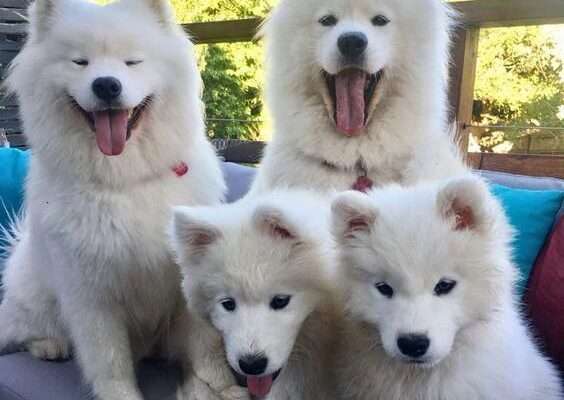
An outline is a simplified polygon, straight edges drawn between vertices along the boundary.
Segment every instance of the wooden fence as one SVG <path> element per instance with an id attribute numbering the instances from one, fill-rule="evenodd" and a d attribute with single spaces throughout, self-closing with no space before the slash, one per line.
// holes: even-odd
<path id="1" fill-rule="evenodd" d="M 467 0 L 449 2 L 461 14 L 461 24 L 455 33 L 452 54 L 451 84 L 449 96 L 453 111 L 452 118 L 458 120 L 461 145 L 466 152 L 471 123 L 477 55 L 480 28 L 564 23 L 564 0 Z M 530 175 L 564 177 L 564 156 L 503 155 L 497 154 L 470 154 L 467 159 L 472 167 L 519 173 Z M 196 44 L 244 42 L 255 40 L 257 29 L 263 21 L 259 18 L 241 20 L 183 24 L 184 29 L 191 34 Z M 17 53 L 25 39 L 25 20 L 22 16 L 29 0 L 0 0 L 0 73 L 4 75 L 6 67 Z M 257 142 L 232 141 L 228 142 L 217 142 L 222 154 L 227 159 L 234 162 L 254 163 L 259 161 L 264 143 Z M 4 130 L 13 146 L 25 146 L 18 119 L 17 102 L 12 98 L 3 98 L 0 102 L 0 128 Z"/>

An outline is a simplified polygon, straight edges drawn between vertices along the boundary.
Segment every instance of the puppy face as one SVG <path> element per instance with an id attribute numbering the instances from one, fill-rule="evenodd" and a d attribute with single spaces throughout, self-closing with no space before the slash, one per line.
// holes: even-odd
<path id="1" fill-rule="evenodd" d="M 347 135 L 353 136 L 359 133 L 366 125 L 372 112 L 381 96 L 380 85 L 385 72 L 385 68 L 392 60 L 394 28 L 395 24 L 391 22 L 393 12 L 379 4 L 359 4 L 354 7 L 347 7 L 343 4 L 334 4 L 319 8 L 316 14 L 317 25 L 314 29 L 318 38 L 315 61 L 321 68 L 325 85 L 321 85 L 321 90 L 329 115 L 334 117 L 337 128 Z"/>
<path id="2" fill-rule="evenodd" d="M 317 307 L 323 297 L 322 279 L 319 274 L 322 260 L 314 244 L 300 231 L 298 224 L 279 209 L 268 207 L 253 207 L 237 217 L 227 216 L 235 206 L 225 207 L 226 213 L 215 211 L 212 221 L 231 220 L 229 224 L 212 222 L 200 211 L 185 208 L 176 210 L 174 226 L 174 240 L 186 278 L 184 289 L 191 308 L 210 322 L 222 336 L 229 365 L 241 384 L 246 385 L 252 395 L 261 398 L 269 393 L 274 382 L 287 364 L 304 321 Z"/>
<path id="3" fill-rule="evenodd" d="M 356 136 L 362 134 L 368 125 L 374 112 L 392 91 L 398 90 L 402 83 L 414 79 L 425 79 L 423 72 L 438 69 L 433 65 L 433 57 L 443 59 L 444 55 L 439 55 L 448 40 L 446 34 L 448 24 L 445 10 L 441 3 L 435 0 L 413 1 L 383 0 L 367 0 L 355 1 L 337 0 L 300 2 L 296 0 L 284 0 L 276 9 L 264 29 L 266 36 L 271 39 L 271 69 L 281 74 L 285 74 L 289 80 L 299 80 L 309 95 L 314 91 L 322 98 L 329 118 L 338 132 L 347 136 Z M 290 67 L 287 61 L 275 58 L 280 55 L 294 63 Z M 289 40 L 294 37 L 300 40 Z"/>
<path id="4" fill-rule="evenodd" d="M 141 126 L 145 115 L 150 113 L 153 101 L 173 89 L 167 76 L 185 76 L 188 64 L 176 47 L 177 56 L 173 56 L 171 47 L 189 44 L 187 38 L 178 33 L 168 2 L 164 0 L 123 0 L 103 7 L 86 1 L 54 0 L 34 3 L 30 10 L 30 40 L 15 62 L 13 88 L 22 98 L 33 97 L 39 102 L 39 97 L 51 97 L 43 101 L 58 115 L 65 115 L 64 125 L 89 134 L 94 133 L 100 151 L 109 156 L 116 156 L 122 153 L 133 132 Z M 25 82 L 31 75 L 35 86 L 30 88 Z"/>
<path id="5" fill-rule="evenodd" d="M 507 242 L 510 236 L 501 211 L 482 183 L 474 178 L 453 181 L 443 187 L 391 188 L 372 193 L 370 197 L 358 194 L 346 194 L 337 199 L 334 205 L 334 228 L 341 247 L 341 266 L 348 285 L 348 306 L 353 316 L 374 326 L 379 334 L 378 341 L 390 357 L 407 363 L 430 367 L 440 362 L 456 348 L 457 338 L 464 334 L 465 329 L 493 317 L 496 307 L 507 298 L 513 278 L 507 252 Z"/>

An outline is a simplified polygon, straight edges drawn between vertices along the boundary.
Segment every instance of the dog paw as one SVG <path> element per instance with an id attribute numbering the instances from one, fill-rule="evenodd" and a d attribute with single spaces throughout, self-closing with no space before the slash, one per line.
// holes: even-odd
<path id="1" fill-rule="evenodd" d="M 184 384 L 183 388 L 178 391 L 177 400 L 224 400 L 220 396 L 215 393 L 205 382 L 197 378 L 192 377 Z"/>
<path id="2" fill-rule="evenodd" d="M 47 338 L 45 339 L 33 340 L 26 344 L 27 350 L 35 357 L 39 359 L 51 361 L 65 360 L 70 358 L 71 350 L 70 344 L 67 339 L 55 338 Z"/>

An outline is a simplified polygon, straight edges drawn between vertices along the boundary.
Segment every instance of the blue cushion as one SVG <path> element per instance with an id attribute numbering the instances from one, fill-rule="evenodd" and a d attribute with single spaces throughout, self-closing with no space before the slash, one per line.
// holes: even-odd
<path id="1" fill-rule="evenodd" d="M 500 199 L 510 221 L 516 231 L 516 237 L 514 241 L 514 260 L 521 274 L 517 289 L 518 293 L 522 296 L 537 257 L 550 233 L 557 214 L 564 200 L 564 191 L 539 191 L 511 188 L 495 184 L 490 186 L 494 195 Z"/>
<path id="2" fill-rule="evenodd" d="M 20 210 L 23 202 L 24 188 L 24 181 L 27 174 L 29 162 L 29 153 L 21 150 L 5 148 L 0 148 L 0 226 L 7 227 L 9 223 Z M 3 258 L 4 252 L 0 245 L 0 260 Z M 0 243 L 4 240 L 0 231 Z M 2 261 L 0 261 L 0 272 L 2 267 Z"/>

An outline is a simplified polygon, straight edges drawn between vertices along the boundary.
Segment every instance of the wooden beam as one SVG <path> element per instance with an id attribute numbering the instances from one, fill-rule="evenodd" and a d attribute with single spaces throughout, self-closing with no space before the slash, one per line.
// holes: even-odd
<path id="1" fill-rule="evenodd" d="M 18 148 L 25 147 L 27 146 L 27 142 L 25 137 L 23 134 L 19 133 L 20 134 L 8 134 L 6 135 L 11 147 Z"/>
<path id="2" fill-rule="evenodd" d="M 15 57 L 17 56 L 18 52 L 16 51 L 0 51 L 0 64 L 3 68 L 4 67 L 10 64 Z"/>
<path id="3" fill-rule="evenodd" d="M 24 15 L 25 15 L 25 11 L 24 10 L 9 8 L 0 7 L 0 20 L 4 22 L 27 22 L 27 20 Z"/>
<path id="4" fill-rule="evenodd" d="M 26 9 L 31 0 L 0 0 L 0 7 L 8 8 L 25 9 Z"/>
<path id="5" fill-rule="evenodd" d="M 493 27 L 524 25 L 534 25 L 564 23 L 564 0 L 472 0 L 470 1 L 451 1 L 450 3 L 454 8 L 460 12 L 464 24 L 468 26 Z"/>
<path id="6" fill-rule="evenodd" d="M 23 41 L 19 40 L 21 41 L 0 41 L 0 51 L 20 51 L 23 45 Z"/>
<path id="7" fill-rule="evenodd" d="M 451 70 L 449 99 L 454 115 L 451 115 L 451 120 L 456 121 L 457 125 L 457 134 L 456 141 L 460 146 L 462 155 L 467 154 L 470 130 L 468 128 L 472 121 L 476 69 L 477 65 L 479 38 L 479 28 L 473 27 L 466 29 L 460 28 L 456 30 L 454 37 L 453 50 L 452 48 L 453 61 Z"/>
<path id="8" fill-rule="evenodd" d="M 0 121 L 11 120 L 18 120 L 19 118 L 19 112 L 18 108 L 0 108 Z"/>
<path id="9" fill-rule="evenodd" d="M 182 26 L 186 32 L 192 36 L 193 41 L 197 44 L 227 43 L 232 42 L 246 42 L 254 40 L 259 27 L 262 22 L 262 18 L 247 19 L 226 21 L 221 21 L 185 24 Z"/>
<path id="10" fill-rule="evenodd" d="M 0 34 L 13 35 L 17 35 L 19 36 L 27 34 L 27 24 L 25 23 L 0 23 Z"/>
<path id="11" fill-rule="evenodd" d="M 530 176 L 549 177 L 564 179 L 564 155 L 556 155 L 552 156 L 542 155 L 494 154 L 496 153 L 468 153 L 468 162 L 469 166 L 475 169 L 503 172 Z"/>

